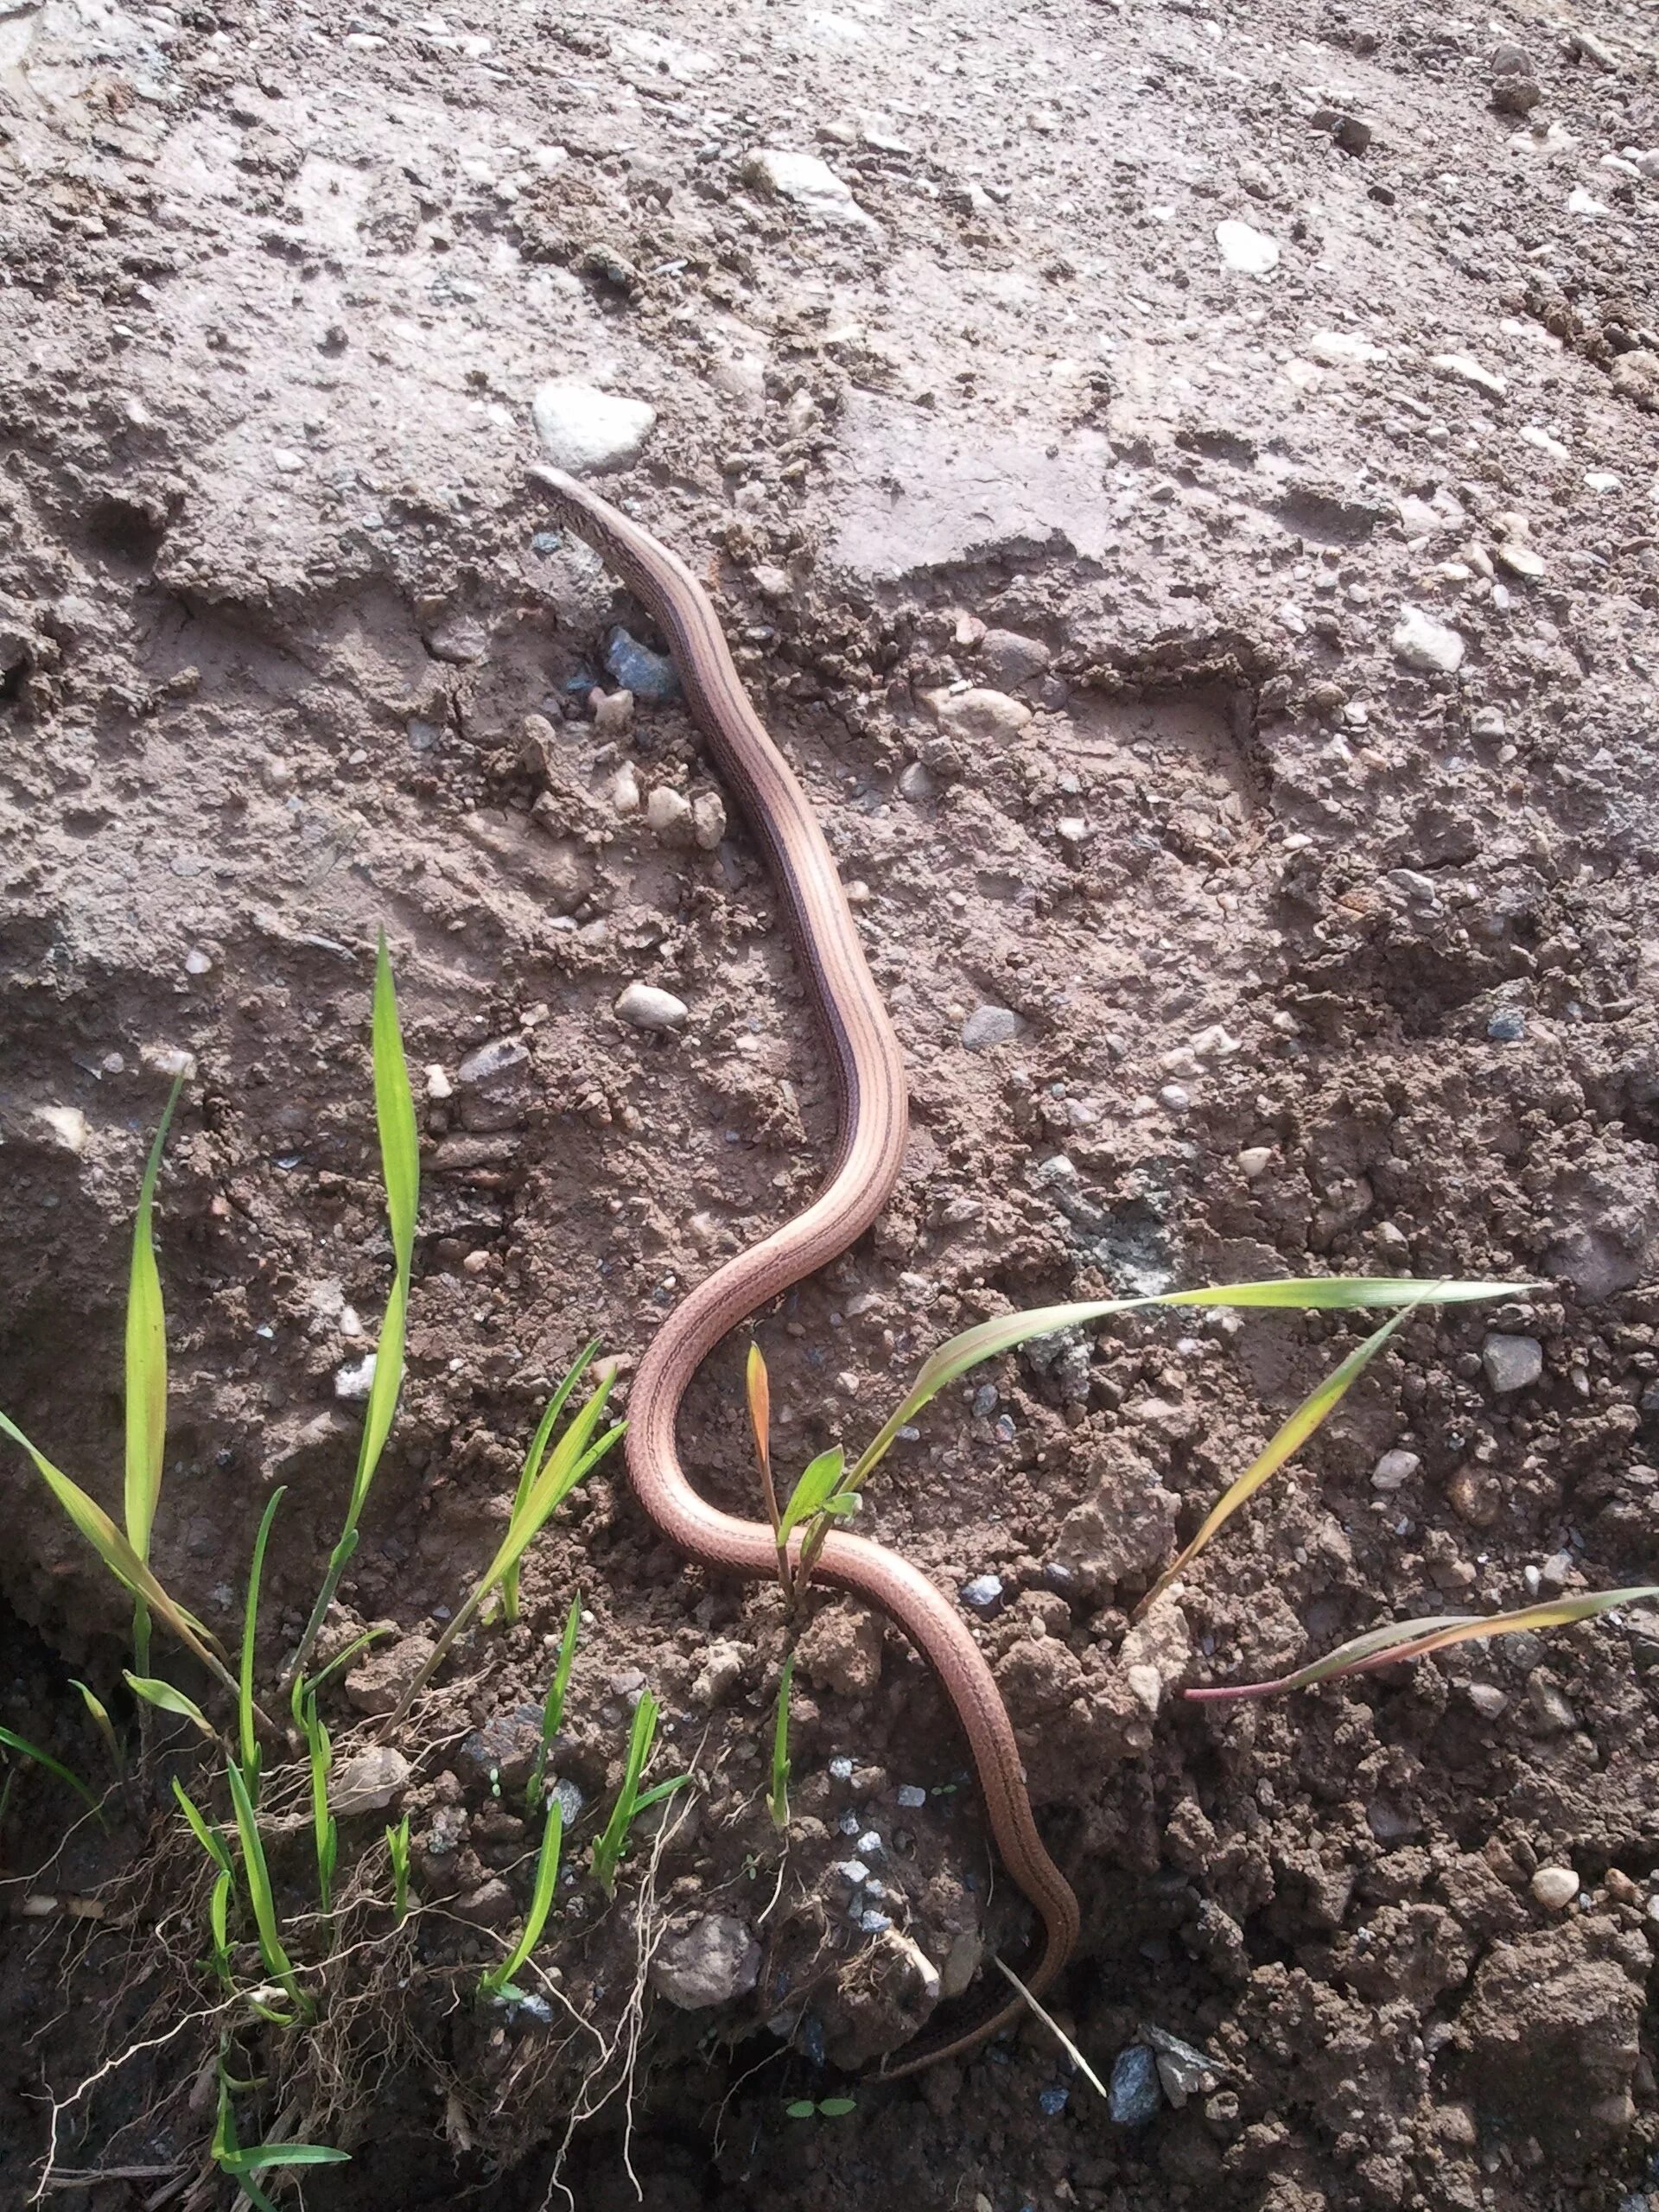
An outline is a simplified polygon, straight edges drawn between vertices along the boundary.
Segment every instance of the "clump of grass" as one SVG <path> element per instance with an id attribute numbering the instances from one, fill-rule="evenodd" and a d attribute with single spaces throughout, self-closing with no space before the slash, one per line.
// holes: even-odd
<path id="1" fill-rule="evenodd" d="M 565 1703 L 575 1653 L 580 1619 L 581 1598 L 579 1592 L 572 1599 L 568 1611 L 554 1674 L 543 1704 L 538 1746 L 525 1789 L 525 1808 L 531 1809 L 539 1802 L 551 1746 L 562 1726 Z"/>
<path id="2" fill-rule="evenodd" d="M 563 1808 L 556 1796 L 548 1803 L 530 1907 L 518 1940 L 506 1959 L 482 1976 L 478 1987 L 480 1997 L 520 1999 L 523 1993 L 513 1986 L 513 1979 L 534 1949 L 542 1935 L 553 1901 L 561 1859 L 563 1832 Z"/>
<path id="3" fill-rule="evenodd" d="M 328 1612 L 339 1584 L 359 1542 L 360 1520 L 391 1426 L 404 1376 L 407 1317 L 419 1191 L 419 1149 L 416 1117 L 385 930 L 378 937 L 372 1019 L 372 1052 L 377 1122 L 394 1259 L 394 1277 L 374 1354 L 375 1364 L 354 1477 L 341 1531 L 329 1557 L 315 1604 L 290 1665 L 295 1675 L 302 1670 Z"/>
<path id="4" fill-rule="evenodd" d="M 259 2212 L 276 2212 L 271 2200 L 252 2177 L 272 2170 L 312 2167 L 349 2162 L 349 2154 L 335 2148 L 303 2143 L 264 2144 L 244 2148 L 238 2141 L 232 2103 L 232 2083 L 221 2056 L 218 2082 L 218 2110 L 210 2152 L 221 2171 L 236 2183 L 242 2195 Z"/>
<path id="5" fill-rule="evenodd" d="M 393 1910 L 395 1924 L 402 1925 L 408 1913 L 410 1832 L 410 1815 L 405 1811 L 397 1823 L 387 1827 L 385 1833 L 393 1882 Z"/>
<path id="6" fill-rule="evenodd" d="M 521 1485 L 505 1536 L 490 1564 L 445 1627 L 432 1652 L 384 1726 L 383 1738 L 399 1726 L 435 1673 L 458 1637 L 521 1561 L 525 1552 L 551 1515 L 622 1435 L 624 1424 L 616 1424 L 593 1440 L 614 1382 L 614 1373 L 607 1373 L 551 1448 L 547 1450 L 527 1490 Z"/>
<path id="7" fill-rule="evenodd" d="M 641 1791 L 639 1787 L 652 1752 L 660 1711 L 658 1701 L 651 1691 L 642 1691 L 634 1711 L 622 1784 L 605 1831 L 592 1847 L 593 1870 L 607 1894 L 613 1896 L 620 1862 L 626 1852 L 632 1823 L 651 1807 L 671 1796 L 691 1779 L 686 1773 Z"/>
<path id="8" fill-rule="evenodd" d="M 598 1352 L 598 1338 L 593 1339 L 584 1347 L 556 1388 L 539 1422 L 520 1471 L 509 1520 L 523 1512 L 548 1456 L 555 1430 L 576 1384 Z M 502 1574 L 499 1592 L 504 1619 L 510 1624 L 518 1622 L 520 1563 L 517 1561 Z"/>
<path id="9" fill-rule="evenodd" d="M 790 1818 L 788 1786 L 791 1768 L 788 1748 L 790 1703 L 796 1656 L 792 1652 L 785 1658 L 781 1669 L 773 1729 L 768 1807 L 772 1823 L 781 1832 L 787 1831 Z"/>
<path id="10" fill-rule="evenodd" d="M 1424 1618 L 1387 1624 L 1348 1641 L 1322 1658 L 1283 1676 L 1256 1683 L 1188 1688 L 1183 1695 L 1194 1701 L 1235 1701 L 1266 1698 L 1415 1659 L 1461 1643 L 1577 1624 L 1623 1607 L 1659 1599 L 1659 1585 L 1633 1586 L 1562 1599 L 1487 1616 L 1452 1615 Z"/>

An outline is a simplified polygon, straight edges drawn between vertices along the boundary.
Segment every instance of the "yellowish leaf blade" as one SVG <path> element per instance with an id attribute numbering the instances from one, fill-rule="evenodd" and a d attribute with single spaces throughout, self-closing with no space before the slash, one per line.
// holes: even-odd
<path id="1" fill-rule="evenodd" d="M 153 1238 L 154 1199 L 166 1137 L 185 1079 L 182 1069 L 175 1078 L 147 1160 L 134 1225 L 124 1339 L 125 1427 L 124 1516 L 129 1540 L 139 1558 L 148 1559 L 151 1530 L 162 1478 L 165 1440 L 167 1369 L 164 1306 Z"/>

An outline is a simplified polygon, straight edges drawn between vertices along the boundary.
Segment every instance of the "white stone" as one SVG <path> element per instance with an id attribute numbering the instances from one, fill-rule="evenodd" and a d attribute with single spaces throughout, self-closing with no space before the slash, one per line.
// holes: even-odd
<path id="1" fill-rule="evenodd" d="M 1521 438 L 1526 442 L 1553 458 L 1564 461 L 1570 459 L 1569 448 L 1541 426 L 1529 425 L 1523 427 L 1520 433 Z"/>
<path id="2" fill-rule="evenodd" d="M 1486 368 L 1471 354 L 1459 353 L 1432 355 L 1431 365 L 1441 373 L 1469 385 L 1494 397 L 1502 397 L 1507 391 L 1507 381 L 1500 375 Z"/>
<path id="3" fill-rule="evenodd" d="M 1530 1890 L 1536 1901 L 1548 1910 L 1554 1912 L 1564 1910 L 1578 1894 L 1580 1887 L 1580 1877 L 1572 1869 L 1557 1866 L 1547 1866 L 1539 1868 L 1531 1878 Z"/>
<path id="4" fill-rule="evenodd" d="M 657 1950 L 648 1973 L 657 1991 L 669 2002 L 683 2009 L 700 2009 L 726 2002 L 754 1988 L 761 1964 L 761 1949 L 746 1923 L 732 1915 L 718 1914 L 697 1918 L 672 1930 Z"/>
<path id="5" fill-rule="evenodd" d="M 1602 494 L 1609 493 L 1622 488 L 1623 480 L 1617 473 L 1605 470 L 1592 470 L 1585 473 L 1583 480 L 1587 488 Z"/>
<path id="6" fill-rule="evenodd" d="M 334 1394 L 337 1399 L 349 1402 L 365 1402 L 370 1395 L 377 1367 L 377 1354 L 371 1351 L 359 1362 L 345 1363 L 336 1370 L 334 1380 Z"/>
<path id="7" fill-rule="evenodd" d="M 1541 1343 L 1532 1337 L 1494 1332 L 1486 1337 L 1480 1354 L 1489 1383 L 1496 1395 L 1508 1395 L 1537 1382 L 1543 1371 L 1543 1353 Z"/>
<path id="8" fill-rule="evenodd" d="M 35 1117 L 55 1147 L 78 1156 L 84 1154 L 88 1141 L 88 1127 L 85 1116 L 79 1108 L 67 1106 L 45 1106 L 35 1109 Z"/>
<path id="9" fill-rule="evenodd" d="M 1426 672 L 1455 673 L 1461 665 L 1466 645 L 1461 634 L 1420 607 L 1409 606 L 1402 609 L 1402 619 L 1392 633 L 1391 643 L 1395 654 L 1410 667 Z"/>
<path id="10" fill-rule="evenodd" d="M 689 1017 L 689 1006 L 670 992 L 636 982 L 627 986 L 617 999 L 614 1010 L 621 1020 L 638 1028 L 651 1031 L 668 1031 L 682 1027 Z"/>
<path id="11" fill-rule="evenodd" d="M 1328 365 L 1343 365 L 1381 361 L 1389 358 L 1389 349 L 1354 333 L 1326 330 L 1317 333 L 1308 340 L 1305 350 L 1313 359 Z"/>
<path id="12" fill-rule="evenodd" d="M 1236 1163 L 1245 1179 L 1252 1181 L 1256 1179 L 1267 1171 L 1274 1157 L 1273 1148 L 1268 1147 L 1250 1147 L 1241 1150 L 1236 1156 Z"/>
<path id="13" fill-rule="evenodd" d="M 1495 547 L 1495 557 L 1510 573 L 1534 581 L 1545 575 L 1547 565 L 1542 556 L 1529 546 L 1510 541 Z"/>
<path id="14" fill-rule="evenodd" d="M 1610 212 L 1608 207 L 1582 188 L 1575 188 L 1570 192 L 1566 204 L 1567 212 L 1580 218 L 1593 219 L 1606 215 Z"/>
<path id="15" fill-rule="evenodd" d="M 692 810 L 690 799 L 671 785 L 658 785 L 651 791 L 645 804 L 646 823 L 663 842 L 676 845 L 690 844 L 693 836 Z"/>
<path id="16" fill-rule="evenodd" d="M 636 460 L 656 422 L 655 411 L 647 403 L 603 391 L 581 381 L 559 379 L 543 384 L 535 393 L 532 408 L 535 426 L 546 456 L 555 467 L 577 476 L 620 467 Z"/>
<path id="17" fill-rule="evenodd" d="M 632 764 L 625 764 L 618 771 L 611 785 L 610 798 L 613 809 L 620 817 L 631 817 L 639 810 L 641 798 L 636 774 Z"/>
<path id="18" fill-rule="evenodd" d="M 745 165 L 746 179 L 779 197 L 789 200 L 812 219 L 828 224 L 861 227 L 874 233 L 880 228 L 855 199 L 848 184 L 822 160 L 812 155 L 775 149 L 762 149 L 751 155 Z"/>
<path id="19" fill-rule="evenodd" d="M 1379 1491 L 1390 1492 L 1400 1489 L 1420 1471 L 1422 1462 L 1418 1455 L 1403 1450 L 1393 1449 L 1382 1454 L 1376 1465 L 1371 1478 L 1371 1486 Z"/>
<path id="20" fill-rule="evenodd" d="M 715 851 L 725 837 L 728 824 L 724 804 L 717 791 L 704 791 L 697 796 L 693 804 L 693 830 L 695 844 L 703 851 Z"/>
<path id="21" fill-rule="evenodd" d="M 1225 219 L 1216 226 L 1213 235 L 1224 264 L 1236 272 L 1263 276 L 1277 267 L 1280 258 L 1280 249 L 1276 240 L 1247 223 L 1235 219 Z"/>
<path id="22" fill-rule="evenodd" d="M 328 1777 L 327 1794 L 329 1808 L 341 1820 L 365 1813 L 386 1809 L 409 1782 L 412 1770 L 405 1757 L 390 1745 L 373 1746 L 342 1762 Z"/>
<path id="23" fill-rule="evenodd" d="M 424 1070 L 425 1095 L 429 1100 L 435 1103 L 446 1100 L 453 1095 L 453 1084 L 442 1066 L 438 1064 L 429 1064 Z"/>

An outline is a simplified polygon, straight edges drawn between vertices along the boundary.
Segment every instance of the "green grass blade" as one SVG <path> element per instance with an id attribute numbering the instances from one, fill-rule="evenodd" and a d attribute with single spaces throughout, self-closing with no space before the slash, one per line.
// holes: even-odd
<path id="1" fill-rule="evenodd" d="M 856 1489 L 886 1452 L 897 1435 L 938 1393 L 982 1362 L 1038 1337 L 1125 1313 L 1168 1307 L 1267 1308 L 1337 1311 L 1424 1303 L 1445 1304 L 1518 1296 L 1542 1287 L 1535 1283 L 1363 1277 L 1314 1277 L 1227 1284 L 1150 1296 L 1060 1305 L 994 1317 L 958 1335 L 934 1351 L 925 1363 L 911 1392 L 856 1464 L 848 1486 Z"/>
<path id="2" fill-rule="evenodd" d="M 188 1826 L 206 1853 L 225 1876 L 233 1875 L 233 1865 L 228 1847 L 216 1830 L 212 1828 L 175 1776 L 172 1781 L 172 1789 Z"/>
<path id="3" fill-rule="evenodd" d="M 274 1517 L 286 1490 L 279 1486 L 268 1501 L 258 1528 L 251 1558 L 241 1643 L 238 1707 L 239 1746 L 244 1773 L 251 1795 L 257 1803 L 261 1757 L 255 1724 L 257 1709 L 253 1693 L 259 1596 L 266 1548 Z"/>
<path id="4" fill-rule="evenodd" d="M 580 1622 L 581 1592 L 573 1597 L 566 1617 L 556 1666 L 543 1706 L 538 1749 L 526 1787 L 525 1808 L 533 1808 L 540 1796 L 550 1748 L 560 1730 L 575 1651 Z"/>
<path id="5" fill-rule="evenodd" d="M 781 1832 L 787 1831 L 790 1818 L 788 1792 L 791 1767 L 788 1748 L 790 1703 L 796 1656 L 791 1652 L 785 1659 L 781 1670 L 773 1732 L 771 1783 L 768 1801 L 772 1824 Z"/>
<path id="6" fill-rule="evenodd" d="M 143 1172 L 133 1234 L 124 1336 L 124 1516 L 128 1539 L 137 1556 L 146 1561 L 163 1475 L 168 1376 L 164 1305 L 153 1238 L 154 1199 L 166 1136 L 186 1077 L 182 1069 L 174 1082 Z M 145 1598 L 139 1593 L 135 1605 L 134 1649 L 138 1672 L 148 1671 L 149 1626 Z"/>
<path id="7" fill-rule="evenodd" d="M 87 1684 L 78 1678 L 71 1678 L 72 1686 L 79 1693 L 88 1713 L 104 1741 L 118 1773 L 123 1770 L 124 1763 L 121 1746 L 106 1707 Z"/>
<path id="8" fill-rule="evenodd" d="M 307 1706 L 303 1725 L 310 1771 L 315 1856 L 317 1868 L 321 1907 L 325 1915 L 332 1910 L 332 1885 L 337 1854 L 338 1825 L 329 1809 L 328 1783 L 333 1764 L 332 1741 L 313 1698 Z"/>
<path id="9" fill-rule="evenodd" d="M 211 1740 L 217 1734 L 214 1727 L 194 1700 L 163 1680 L 141 1676 L 124 1669 L 124 1678 L 135 1694 L 157 1709 L 184 1718 Z"/>
<path id="10" fill-rule="evenodd" d="M 794 1486 L 782 1514 L 778 1533 L 779 1541 L 785 1543 L 799 1526 L 820 1515 L 841 1488 L 845 1470 L 845 1452 L 838 1444 L 814 1458 Z"/>
<path id="11" fill-rule="evenodd" d="M 95 1815 L 102 1815 L 98 1800 L 89 1787 L 72 1770 L 32 1742 L 4 1726 L 0 1726 L 0 1745 L 39 1765 L 76 1791 Z"/>
<path id="12" fill-rule="evenodd" d="M 251 1800 L 238 1766 L 232 1761 L 226 1770 L 243 1859 L 244 1872 L 257 1934 L 261 1956 L 268 1974 L 283 1986 L 297 2011 L 308 2018 L 312 2008 L 297 1985 L 293 1966 L 282 1942 L 273 1888 Z"/>
<path id="13" fill-rule="evenodd" d="M 0 1413 L 0 1433 L 23 1449 L 77 1529 L 97 1553 L 112 1576 L 145 1602 L 151 1614 L 163 1621 L 172 1633 L 235 1695 L 238 1688 L 224 1662 L 222 1648 L 202 1624 L 174 1601 L 105 1510 L 85 1491 L 51 1463 L 4 1414 Z"/>
<path id="14" fill-rule="evenodd" d="M 322 1586 L 291 1665 L 296 1674 L 302 1670 L 328 1611 L 341 1576 L 356 1548 L 359 1519 L 391 1429 L 404 1378 L 407 1315 L 419 1193 L 419 1150 L 417 1128 L 385 931 L 378 938 L 372 1022 L 372 1050 L 377 1123 L 394 1261 L 394 1277 L 376 1348 L 375 1363 L 355 1471 L 342 1529 L 327 1565 Z"/>
<path id="15" fill-rule="evenodd" d="M 1617 1590 L 1548 1601 L 1517 1610 L 1485 1616 L 1449 1615 L 1391 1624 L 1354 1638 L 1306 1667 L 1271 1681 L 1255 1684 L 1214 1686 L 1185 1690 L 1184 1696 L 1195 1701 L 1231 1701 L 1269 1696 L 1418 1657 L 1458 1643 L 1505 1635 L 1576 1624 L 1618 1608 L 1659 1599 L 1659 1585 L 1627 1586 Z"/>
<path id="16" fill-rule="evenodd" d="M 410 1815 L 406 1811 L 397 1824 L 387 1827 L 385 1833 L 393 1878 L 393 1906 L 395 1924 L 401 1924 L 407 1916 L 410 1847 Z"/>
<path id="17" fill-rule="evenodd" d="M 643 1690 L 634 1710 L 622 1783 L 607 1828 L 593 1847 L 592 1861 L 595 1874 L 609 1896 L 614 1894 L 618 1870 L 627 1845 L 629 1831 L 639 1808 L 639 1784 L 652 1754 L 660 1708 L 653 1692 Z"/>
<path id="18" fill-rule="evenodd" d="M 209 1963 L 223 1984 L 228 1988 L 233 1985 L 228 1937 L 229 1906 L 234 1886 L 233 1873 L 227 1867 L 216 1875 L 209 1901 L 209 1927 L 213 1947 Z"/>
<path id="19" fill-rule="evenodd" d="M 248 2172 L 287 2167 L 311 2167 L 350 2162 L 351 2154 L 337 2148 L 306 2144 L 254 2145 L 238 2153 L 238 2177 Z"/>
<path id="20" fill-rule="evenodd" d="M 480 1986 L 480 1994 L 499 1995 L 511 1982 L 539 1942 L 553 1901 L 561 1858 L 563 1831 L 563 1808 L 556 1796 L 549 1802 L 530 1908 L 520 1936 L 508 1958 L 482 1978 Z"/>
<path id="21" fill-rule="evenodd" d="M 1305 1398 L 1251 1465 L 1230 1484 L 1177 1560 L 1160 1576 L 1134 1612 L 1137 1620 L 1184 1572 L 1232 1516 L 1311 1438 L 1376 1354 L 1415 1309 L 1403 1306 L 1359 1345 Z"/>
<path id="22" fill-rule="evenodd" d="M 598 1351 L 598 1338 L 590 1339 L 563 1378 L 543 1415 L 524 1459 L 516 1488 L 509 1522 L 522 1511 L 544 1462 L 554 1429 L 577 1382 Z M 518 1620 L 518 1568 L 515 1564 L 503 1578 L 501 1588 L 505 1617 L 509 1623 Z"/>

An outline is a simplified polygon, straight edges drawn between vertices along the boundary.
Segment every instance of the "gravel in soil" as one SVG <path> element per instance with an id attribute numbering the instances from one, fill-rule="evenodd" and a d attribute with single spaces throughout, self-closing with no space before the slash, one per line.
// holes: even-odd
<path id="1" fill-rule="evenodd" d="M 531 1557 L 519 1625 L 466 1648 L 365 1831 L 408 1808 L 421 1986 L 401 2000 L 378 1936 L 369 2042 L 340 2059 L 333 2117 L 352 2164 L 307 2177 L 317 2206 L 543 2199 L 567 2117 L 601 2102 L 563 2155 L 577 2202 L 632 2202 L 621 2138 L 652 2206 L 1644 2208 L 1659 2115 L 1644 2013 L 1659 1866 L 1652 1716 L 1659 1614 L 1465 1647 L 1408 1669 L 1262 1708 L 1183 1705 L 1195 1682 L 1259 1676 L 1395 1615 L 1489 1609 L 1654 1574 L 1659 1420 L 1659 105 L 1653 26 L 1632 4 L 1573 24 L 1506 3 L 1479 23 L 1370 6 L 239 7 L 0 16 L 0 1406 L 110 1503 L 119 1448 L 120 1287 L 143 1154 L 180 1054 L 195 1061 L 162 1181 L 159 1231 L 174 1351 L 172 1429 L 154 1560 L 220 1634 L 238 1628 L 245 1559 L 270 1488 L 288 1484 L 267 1570 L 268 1631 L 296 1638 L 356 1453 L 389 1244 L 369 1101 L 366 1012 L 376 929 L 397 963 L 423 1125 L 424 1180 L 404 1403 L 346 1587 L 335 1643 L 383 1621 L 334 1707 L 342 1759 L 362 1750 L 498 1540 L 547 1388 L 592 1332 L 629 1369 L 681 1289 L 804 1204 L 834 1141 L 834 1099 L 761 857 L 704 763 L 656 638 L 586 550 L 549 530 L 524 474 L 535 454 L 596 470 L 715 592 L 740 665 L 815 801 L 911 1064 L 915 1137 L 894 1200 L 869 1239 L 761 1319 L 783 1465 L 855 1440 L 953 1330 L 1008 1306 L 1249 1275 L 1366 1270 L 1536 1281 L 1510 1305 L 1414 1318 L 1306 1455 L 1138 1627 L 1128 1614 L 1208 1504 L 1352 1335 L 1330 1318 L 1192 1319 L 1047 1343 L 981 1372 L 926 1416 L 873 1487 L 865 1517 L 942 1586 L 962 1593 L 1020 1733 L 1039 1821 L 1083 1904 L 1084 1938 L 1053 2009 L 1111 2088 L 1105 2106 L 1038 2025 L 852 2109 L 795 2120 L 1010 1953 L 1027 1920 L 995 1879 L 962 1748 L 935 1684 L 880 1624 L 827 1606 L 800 1650 L 787 1856 L 764 1808 L 782 1618 L 777 1594 L 689 1570 L 653 1537 L 609 1461 Z M 47 2149 L 51 2101 L 160 2013 L 168 1896 L 144 1872 L 155 1829 L 143 1807 L 59 1853 L 54 1787 L 19 1769 L 6 1810 L 8 1907 L 27 1892 L 122 1900 L 111 1926 L 13 1916 L 1 1935 L 0 2194 L 25 2202 Z M 620 1778 L 631 1702 L 664 1702 L 664 1752 L 697 1777 L 626 1863 L 620 1904 L 581 1874 L 543 1955 L 612 2045 L 607 2072 L 530 2015 L 495 2023 L 449 2000 L 499 1955 L 530 1896 L 532 1835 L 512 1803 L 574 1591 L 585 1610 L 556 1777 L 575 1834 Z M 68 1675 L 118 1690 L 124 1608 L 22 1461 L 7 1461 L 3 1719 L 86 1769 L 95 1749 Z M 211 2031 L 168 2041 L 59 2117 L 60 2167 L 149 2167 L 194 2184 L 211 2122 Z M 697 1481 L 755 1512 L 737 1346 L 690 1395 L 683 1433 Z M 97 2212 L 161 2201 L 149 2177 L 89 2192 Z"/>

